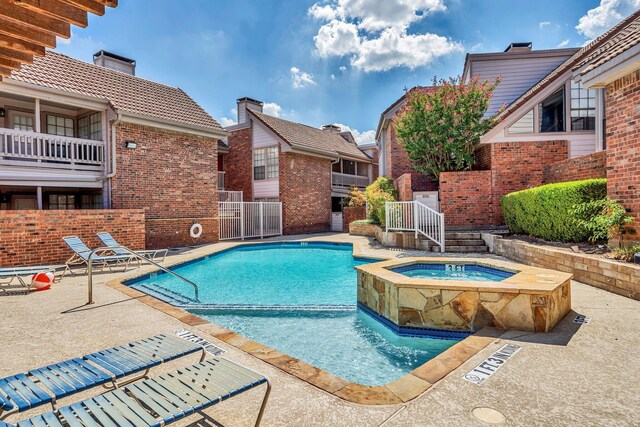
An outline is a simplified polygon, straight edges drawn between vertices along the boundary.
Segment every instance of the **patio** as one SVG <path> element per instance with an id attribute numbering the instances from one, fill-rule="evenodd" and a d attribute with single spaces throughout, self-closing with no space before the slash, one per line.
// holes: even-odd
<path id="1" fill-rule="evenodd" d="M 416 399 L 405 404 L 370 406 L 349 403 L 318 389 L 207 334 L 205 325 L 197 325 L 193 315 L 177 319 L 105 285 L 107 281 L 121 277 L 120 273 L 96 275 L 94 279 L 95 305 L 86 307 L 86 277 L 68 277 L 48 291 L 24 296 L 0 297 L 0 333 L 4 351 L 0 352 L 0 377 L 100 349 L 156 334 L 186 328 L 227 351 L 226 357 L 269 377 L 274 386 L 262 425 L 347 425 L 351 426 L 462 425 L 485 425 L 471 413 L 477 407 L 494 408 L 506 416 L 505 425 L 633 425 L 640 415 L 640 397 L 637 392 L 637 379 L 640 375 L 640 356 L 637 351 L 640 332 L 640 303 L 575 281 L 572 288 L 573 310 L 549 333 L 507 332 Z M 256 390 L 216 406 L 177 425 L 224 426 L 252 425 L 261 397 L 261 390 Z M 522 349 L 495 374 L 480 386 L 464 381 L 461 377 L 506 343 L 518 344 Z M 360 243 L 362 252 L 367 255 L 398 257 L 417 256 L 421 252 L 381 249 L 371 246 L 368 239 L 339 234 L 297 236 L 303 240 L 347 241 Z M 209 252 L 212 248 L 205 246 L 171 256 L 166 262 L 173 263 Z M 582 325 L 572 322 L 577 313 L 589 317 L 590 323 Z M 170 363 L 156 369 L 155 374 L 174 368 L 176 364 Z M 233 243 L 218 243 L 215 247 L 226 247 Z M 134 270 L 126 274 L 139 274 Z"/>

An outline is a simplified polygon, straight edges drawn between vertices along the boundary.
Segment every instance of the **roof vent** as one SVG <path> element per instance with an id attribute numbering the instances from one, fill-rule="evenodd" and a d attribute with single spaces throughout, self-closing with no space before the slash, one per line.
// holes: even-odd
<path id="1" fill-rule="evenodd" d="M 122 72 L 132 75 L 135 75 L 135 70 L 136 64 L 135 60 L 130 59 L 104 50 L 101 50 L 93 55 L 93 60 L 94 64 Z"/>
<path id="2" fill-rule="evenodd" d="M 341 132 L 341 128 L 338 126 L 333 124 L 330 124 L 322 126 L 322 130 L 327 131 L 331 133 L 339 133 Z"/>
<path id="3" fill-rule="evenodd" d="M 506 48 L 504 52 L 528 52 L 532 50 L 532 42 L 515 42 L 513 43 L 512 43 Z"/>

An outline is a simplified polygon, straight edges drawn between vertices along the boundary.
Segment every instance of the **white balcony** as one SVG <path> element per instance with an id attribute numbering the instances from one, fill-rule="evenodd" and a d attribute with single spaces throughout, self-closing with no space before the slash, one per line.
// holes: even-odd
<path id="1" fill-rule="evenodd" d="M 368 176 L 361 176 L 332 172 L 332 186 L 337 187 L 351 188 L 352 187 L 364 188 L 370 184 L 370 180 Z"/>
<path id="2" fill-rule="evenodd" d="M 100 141 L 83 139 L 10 129 L 0 128 L 0 165 L 10 165 L 28 168 L 42 168 L 61 169 L 75 171 L 105 171 L 105 163 L 106 145 L 105 141 Z"/>

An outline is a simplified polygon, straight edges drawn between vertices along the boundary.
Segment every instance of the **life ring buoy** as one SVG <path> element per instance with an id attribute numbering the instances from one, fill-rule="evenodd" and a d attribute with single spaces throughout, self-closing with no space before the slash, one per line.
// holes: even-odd
<path id="1" fill-rule="evenodd" d="M 201 236 L 203 229 L 201 224 L 199 223 L 195 223 L 191 226 L 190 231 L 190 236 L 195 239 L 199 238 Z"/>

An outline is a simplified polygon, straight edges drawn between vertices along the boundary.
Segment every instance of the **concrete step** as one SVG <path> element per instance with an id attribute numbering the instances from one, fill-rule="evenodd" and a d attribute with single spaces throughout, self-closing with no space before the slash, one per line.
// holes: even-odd
<path id="1" fill-rule="evenodd" d="M 472 232 L 445 232 L 445 239 L 448 240 L 474 240 L 481 239 L 481 235 L 480 233 Z"/>
<path id="2" fill-rule="evenodd" d="M 488 252 L 488 248 L 485 246 L 469 246 L 449 245 L 445 245 L 446 252 L 457 253 L 484 253 Z"/>
<path id="3" fill-rule="evenodd" d="M 484 246 L 485 244 L 484 240 L 480 239 L 445 239 L 445 243 L 448 247 L 448 245 L 457 246 Z"/>

